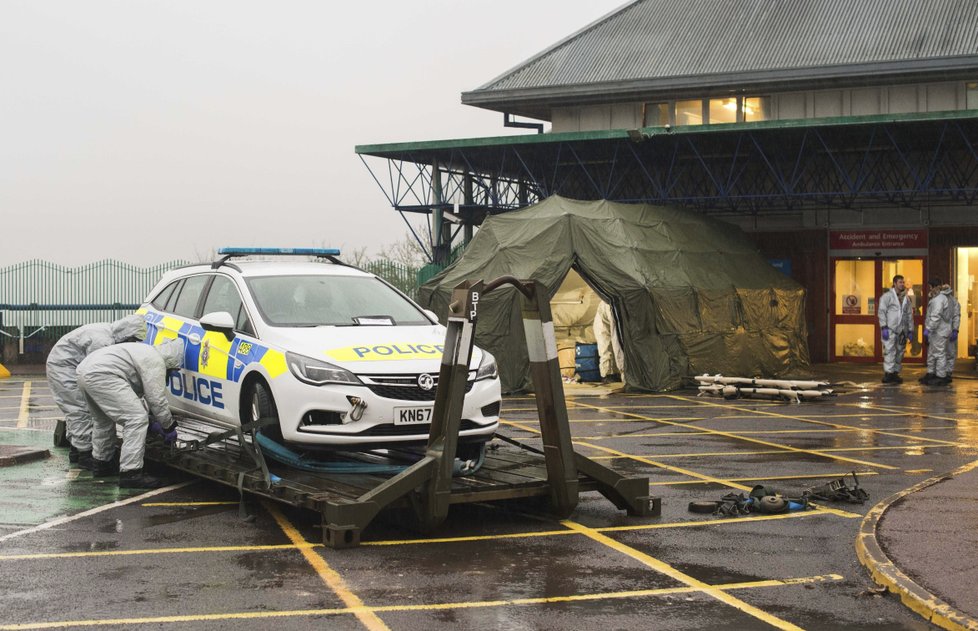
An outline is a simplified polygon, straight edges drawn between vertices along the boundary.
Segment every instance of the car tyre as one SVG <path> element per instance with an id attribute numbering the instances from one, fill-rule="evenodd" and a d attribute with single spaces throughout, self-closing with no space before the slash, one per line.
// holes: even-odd
<path id="1" fill-rule="evenodd" d="M 246 418 L 242 421 L 250 423 L 263 418 L 274 418 L 278 422 L 278 414 L 274 399 L 266 384 L 261 381 L 255 381 L 249 390 L 246 408 Z M 263 435 L 278 442 L 283 440 L 280 427 L 277 423 L 263 427 L 259 430 Z"/>

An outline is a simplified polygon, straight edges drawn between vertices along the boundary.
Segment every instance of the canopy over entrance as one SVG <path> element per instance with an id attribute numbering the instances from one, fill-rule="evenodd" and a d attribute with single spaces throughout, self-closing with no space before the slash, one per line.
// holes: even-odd
<path id="1" fill-rule="evenodd" d="M 737 228 L 689 211 L 669 207 L 597 201 L 577 201 L 554 196 L 526 209 L 488 218 L 460 259 L 421 288 L 422 304 L 445 314 L 452 289 L 463 280 L 490 280 L 504 274 L 543 282 L 553 298 L 568 272 L 574 268 L 598 295 L 614 307 L 624 348 L 627 386 L 647 390 L 666 390 L 679 387 L 684 377 L 705 372 L 768 377 L 785 376 L 809 364 L 804 309 L 805 289 L 767 263 Z M 482 298 L 475 342 L 495 355 L 505 392 L 528 387 L 528 361 L 521 322 L 519 294 L 507 287 Z"/>

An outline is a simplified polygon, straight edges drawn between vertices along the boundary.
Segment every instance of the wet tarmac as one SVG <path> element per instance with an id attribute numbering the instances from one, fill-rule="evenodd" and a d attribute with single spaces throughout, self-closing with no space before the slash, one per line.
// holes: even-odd
<path id="1" fill-rule="evenodd" d="M 555 520 L 531 504 L 457 505 L 437 532 L 420 535 L 382 518 L 365 530 L 361 547 L 349 550 L 324 549 L 317 515 L 283 506 L 255 505 L 250 520 L 240 519 L 235 490 L 172 473 L 175 488 L 156 494 L 127 493 L 68 466 L 65 450 L 51 448 L 52 458 L 0 470 L 0 629 L 81 628 L 304 629 L 541 629 L 904 629 L 930 628 L 928 624 L 877 588 L 855 557 L 854 542 L 861 517 L 876 502 L 923 479 L 978 459 L 978 380 L 958 377 L 950 389 L 924 388 L 910 380 L 900 388 L 880 386 L 873 367 L 830 375 L 860 383 L 836 398 L 801 405 L 698 397 L 693 393 L 638 395 L 575 388 L 568 403 L 576 449 L 622 472 L 650 477 L 652 494 L 662 497 L 662 517 L 629 518 L 596 493 L 585 494 L 569 520 Z M 767 516 L 724 518 L 687 512 L 688 501 L 714 499 L 761 483 L 791 494 L 855 470 L 872 499 L 865 505 L 827 504 L 818 510 Z M 57 412 L 43 378 L 16 377 L 0 382 L 0 444 L 49 448 Z M 502 433 L 533 446 L 540 446 L 533 399 L 513 396 L 504 400 Z"/>

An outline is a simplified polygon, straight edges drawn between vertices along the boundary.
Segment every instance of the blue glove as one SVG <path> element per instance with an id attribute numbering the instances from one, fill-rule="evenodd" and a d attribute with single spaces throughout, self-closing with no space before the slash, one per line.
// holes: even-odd
<path id="1" fill-rule="evenodd" d="M 890 336 L 890 332 L 889 328 L 884 326 L 881 330 L 881 334 L 883 342 L 884 341 L 888 341 Z"/>
<path id="2" fill-rule="evenodd" d="M 925 328 L 923 330 L 923 336 L 925 341 L 929 341 L 929 329 Z"/>
<path id="3" fill-rule="evenodd" d="M 163 434 L 162 434 L 165 445 L 172 445 L 176 441 L 178 437 L 177 430 L 177 425 L 175 421 L 169 429 L 165 429 Z"/>
<path id="4" fill-rule="evenodd" d="M 158 421 L 152 421 L 148 428 L 148 433 L 158 435 L 162 437 L 165 436 L 165 431 L 162 426 Z"/>
<path id="5" fill-rule="evenodd" d="M 952 331 L 949 337 L 949 341 L 954 342 L 956 342 L 958 337 L 958 330 L 952 330 Z"/>

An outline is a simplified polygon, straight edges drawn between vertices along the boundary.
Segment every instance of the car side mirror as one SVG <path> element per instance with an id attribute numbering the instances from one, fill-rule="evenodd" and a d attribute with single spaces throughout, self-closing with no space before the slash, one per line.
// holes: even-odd
<path id="1" fill-rule="evenodd" d="M 432 319 L 436 322 L 439 322 L 439 319 L 436 313 L 432 310 L 428 309 L 423 309 L 424 313 L 426 314 Z"/>
<path id="2" fill-rule="evenodd" d="M 229 342 L 235 338 L 234 328 L 235 324 L 232 315 L 225 311 L 219 311 L 206 314 L 200 319 L 200 324 L 205 331 L 213 331 L 223 333 Z"/>

